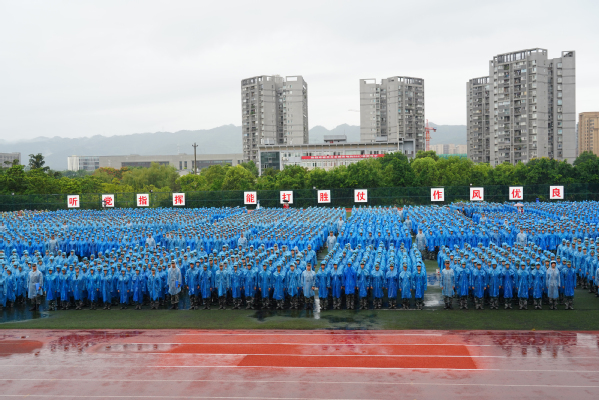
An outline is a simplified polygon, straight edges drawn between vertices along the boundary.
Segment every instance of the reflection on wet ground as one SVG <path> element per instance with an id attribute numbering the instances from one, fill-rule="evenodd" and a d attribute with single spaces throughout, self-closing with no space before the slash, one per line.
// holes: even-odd
<path id="1" fill-rule="evenodd" d="M 133 398 L 207 398 L 211 397 L 247 399 L 302 398 L 357 399 L 436 398 L 450 399 L 477 398 L 493 399 L 510 398 L 578 399 L 595 398 L 599 387 L 599 332 L 409 331 L 337 330 L 333 331 L 247 330 L 156 330 L 136 331 L 108 330 L 94 331 L 5 330 L 0 336 L 0 398 L 22 396 L 69 399 L 90 397 Z M 353 315 L 345 312 L 343 316 L 321 315 L 340 323 L 352 323 Z M 282 315 L 268 310 L 255 312 L 255 318 Z M 309 316 L 310 311 L 289 311 L 294 316 Z M 368 319 L 370 312 L 365 311 L 359 317 Z"/>
<path id="2" fill-rule="evenodd" d="M 11 322 L 26 320 L 49 317 L 49 313 L 44 311 L 40 312 L 29 311 L 29 307 L 28 303 L 27 305 L 16 305 L 12 308 L 6 306 L 0 313 L 0 323 Z"/>

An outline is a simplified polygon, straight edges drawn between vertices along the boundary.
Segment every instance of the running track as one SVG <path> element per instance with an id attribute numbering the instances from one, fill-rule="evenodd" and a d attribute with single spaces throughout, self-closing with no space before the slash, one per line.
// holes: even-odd
<path id="1" fill-rule="evenodd" d="M 0 332 L 0 398 L 87 399 L 285 399 L 309 398 L 314 399 L 504 399 L 509 398 L 576 399 L 597 398 L 599 394 L 599 333 L 554 332 L 448 331 L 201 331 L 193 330 L 119 331 L 75 331 L 14 330 Z"/>

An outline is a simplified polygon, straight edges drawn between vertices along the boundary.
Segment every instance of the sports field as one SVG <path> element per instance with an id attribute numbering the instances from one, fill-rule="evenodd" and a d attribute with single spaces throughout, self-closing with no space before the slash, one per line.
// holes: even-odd
<path id="1" fill-rule="evenodd" d="M 0 323 L 0 329 L 191 329 L 389 329 L 393 330 L 414 329 L 429 329 L 474 330 L 482 329 L 505 330 L 599 330 L 599 298 L 583 290 L 576 290 L 575 310 L 549 310 L 547 306 L 542 310 L 473 310 L 443 310 L 438 286 L 430 286 L 425 299 L 425 310 L 367 310 L 363 311 L 331 310 L 318 313 L 304 310 L 193 310 L 153 310 L 145 309 L 138 311 L 130 308 L 126 310 L 74 310 L 36 313 L 33 318 L 23 310 L 21 321 L 8 318 L 14 316 L 5 310 L 3 315 L 5 323 Z"/>
<path id="2" fill-rule="evenodd" d="M 163 399 L 352 399 L 511 398 L 576 399 L 597 398 L 599 368 L 599 332 L 413 331 L 393 331 L 179 330 L 126 330 L 76 331 L 4 330 L 0 340 L 0 398 L 78 399 L 82 398 Z"/>

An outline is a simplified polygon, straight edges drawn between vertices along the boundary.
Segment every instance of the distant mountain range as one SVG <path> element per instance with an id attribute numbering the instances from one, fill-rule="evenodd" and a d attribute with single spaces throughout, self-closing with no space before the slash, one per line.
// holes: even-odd
<path id="1" fill-rule="evenodd" d="M 39 137 L 34 139 L 14 142 L 0 141 L 0 152 L 21 152 L 22 163 L 27 163 L 29 154 L 43 153 L 46 161 L 46 165 L 55 170 L 65 170 L 67 166 L 67 157 L 74 155 L 99 156 L 136 154 L 141 155 L 163 155 L 183 153 L 193 154 L 193 142 L 198 143 L 197 154 L 215 154 L 242 153 L 241 132 L 241 127 L 232 125 L 225 125 L 213 129 L 189 131 L 144 133 L 107 137 L 99 135 L 72 139 L 57 137 Z M 438 130 L 431 135 L 431 144 L 451 143 L 458 144 L 466 144 L 466 125 L 438 125 L 430 123 Z M 343 124 L 329 130 L 321 126 L 316 126 L 310 129 L 310 144 L 322 143 L 325 135 L 338 135 L 345 134 L 349 142 L 359 142 L 359 126 Z"/>

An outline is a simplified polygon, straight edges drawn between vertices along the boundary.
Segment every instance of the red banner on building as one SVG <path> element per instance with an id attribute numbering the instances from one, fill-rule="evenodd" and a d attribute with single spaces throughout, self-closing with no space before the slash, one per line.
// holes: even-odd
<path id="1" fill-rule="evenodd" d="M 373 158 L 384 157 L 385 154 L 367 154 L 363 155 L 344 155 L 322 156 L 302 156 L 301 159 L 346 159 L 367 158 Z"/>

